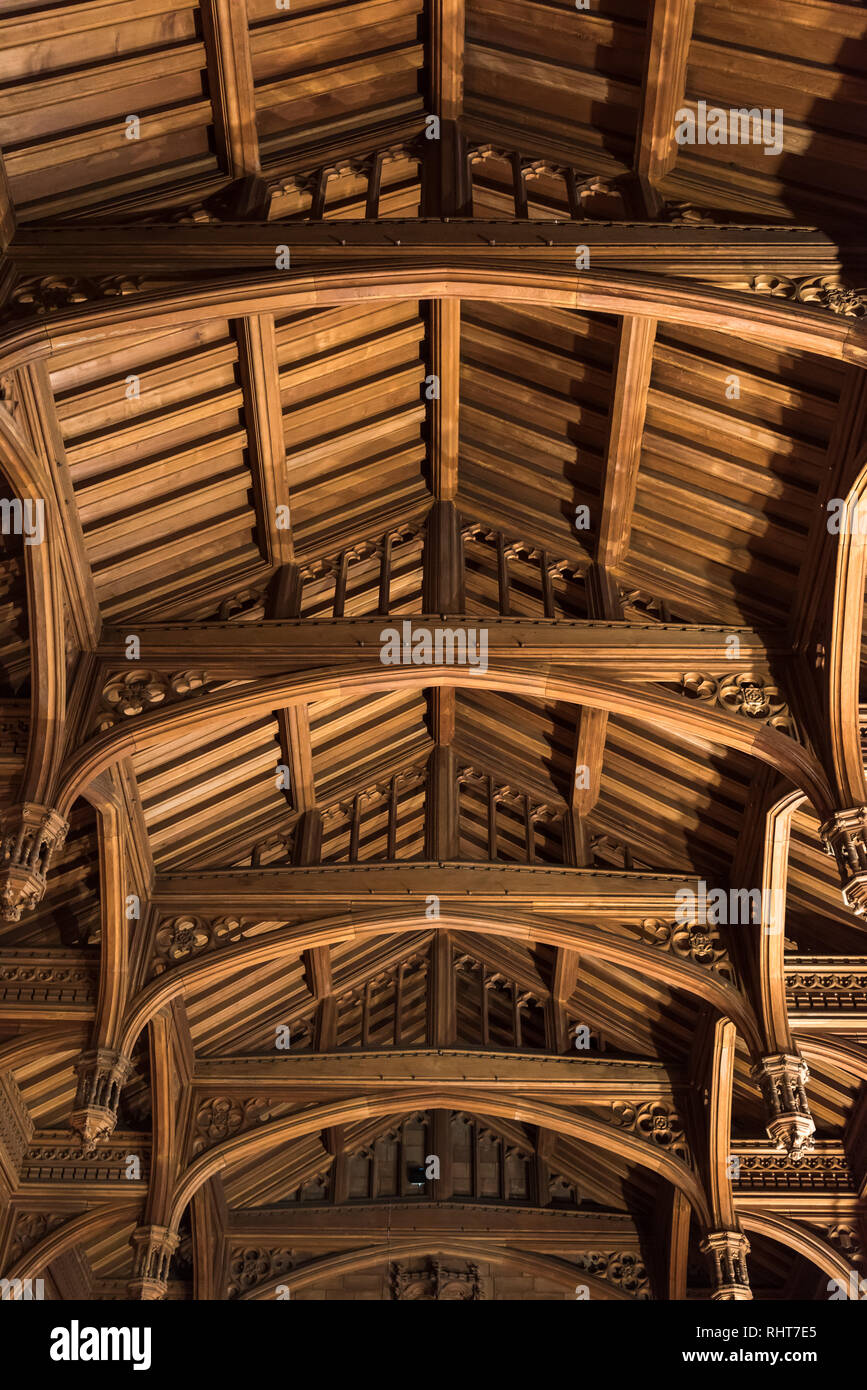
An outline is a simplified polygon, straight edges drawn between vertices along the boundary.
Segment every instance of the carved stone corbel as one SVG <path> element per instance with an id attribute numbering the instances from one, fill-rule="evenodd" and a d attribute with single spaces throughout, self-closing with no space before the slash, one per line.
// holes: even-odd
<path id="1" fill-rule="evenodd" d="M 122 1088 L 128 1078 L 131 1068 L 131 1060 L 112 1050 L 100 1048 L 83 1054 L 76 1064 L 78 1083 L 74 1109 L 70 1119 L 71 1128 L 78 1134 L 84 1153 L 92 1153 L 99 1142 L 114 1131 L 117 1121 L 117 1109 Z"/>
<path id="2" fill-rule="evenodd" d="M 32 910 L 45 894 L 47 873 L 55 853 L 63 846 L 69 825 L 53 808 L 26 802 L 7 809 L 0 818 L 0 916 L 7 921 L 19 921 L 24 910 Z"/>
<path id="3" fill-rule="evenodd" d="M 130 1298 L 140 1301 L 153 1301 L 165 1299 L 167 1293 L 169 1267 L 180 1240 L 179 1233 L 162 1226 L 139 1226 L 130 1237 L 134 1252 L 133 1263 L 133 1274 L 128 1286 Z"/>
<path id="4" fill-rule="evenodd" d="M 858 916 L 867 916 L 867 807 L 860 806 L 838 811 L 820 827 L 820 834 L 827 852 L 835 858 L 843 886 L 842 896 L 848 907 Z"/>
<path id="5" fill-rule="evenodd" d="M 714 1287 L 710 1299 L 717 1301 L 748 1301 L 752 1299 L 746 1262 L 750 1249 L 746 1236 L 741 1232 L 730 1230 L 709 1232 L 699 1248 L 709 1259 Z"/>
<path id="6" fill-rule="evenodd" d="M 805 1087 L 809 1074 L 807 1064 L 800 1056 L 781 1053 L 764 1057 L 752 1070 L 753 1079 L 758 1082 L 765 1102 L 767 1119 L 766 1126 L 768 1135 L 780 1148 L 784 1148 L 792 1161 L 798 1162 L 806 1150 L 812 1148 L 815 1125 L 810 1112 Z"/>

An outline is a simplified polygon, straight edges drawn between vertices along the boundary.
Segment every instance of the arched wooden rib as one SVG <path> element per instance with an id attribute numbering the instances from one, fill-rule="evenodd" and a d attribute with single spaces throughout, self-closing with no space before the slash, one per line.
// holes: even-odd
<path id="1" fill-rule="evenodd" d="M 635 1302 L 629 1293 L 606 1280 L 598 1278 L 579 1266 L 557 1258 L 452 1236 L 444 1237 L 431 1236 L 391 1241 L 387 1245 L 371 1246 L 315 1259 L 296 1269 L 289 1270 L 239 1296 L 239 1301 L 263 1301 L 274 1296 L 279 1286 L 287 1286 L 291 1291 L 317 1283 L 326 1278 L 346 1275 L 378 1263 L 424 1256 L 450 1256 L 512 1267 L 550 1280 L 574 1291 L 578 1284 L 587 1285 L 591 1300 Z"/>
<path id="2" fill-rule="evenodd" d="M 839 1281 L 848 1291 L 851 1267 L 844 1258 L 817 1234 L 788 1218 L 750 1209 L 740 1212 L 740 1222 L 743 1228 L 771 1239 L 802 1255 L 814 1264 L 831 1279 Z"/>
<path id="3" fill-rule="evenodd" d="M 840 528 L 833 602 L 828 670 L 828 702 L 831 748 L 837 795 L 843 808 L 862 806 L 867 802 L 867 784 L 864 773 L 864 759 L 861 748 L 859 710 L 859 691 L 865 583 L 867 576 L 867 467 L 865 463 L 847 497 Z"/>
<path id="4" fill-rule="evenodd" d="M 823 819 L 832 813 L 832 793 L 825 773 L 813 755 L 793 739 L 771 727 L 662 690 L 571 674 L 547 664 L 522 665 L 493 660 L 485 670 L 445 664 L 420 667 L 385 667 L 372 658 L 344 667 L 311 671 L 252 682 L 217 693 L 182 700 L 110 728 L 87 742 L 70 761 L 56 805 L 64 814 L 81 791 L 99 773 L 133 751 L 142 751 L 207 723 L 210 727 L 245 714 L 248 718 L 274 709 L 326 698 L 355 698 L 388 690 L 409 690 L 446 685 L 458 688 L 481 688 L 592 707 L 646 722 L 702 749 L 709 743 L 736 750 L 762 760 L 803 790 Z"/>
<path id="5" fill-rule="evenodd" d="M 867 1052 L 863 1046 L 839 1036 L 794 1032 L 793 1040 L 802 1056 L 810 1063 L 816 1062 L 844 1071 L 864 1082 L 867 1082 Z"/>
<path id="6" fill-rule="evenodd" d="M 761 1021 L 767 1052 L 790 1054 L 794 1051 L 789 1025 L 785 975 L 785 941 L 786 897 L 792 818 L 804 799 L 800 792 L 789 794 L 772 806 L 766 817 L 762 877 L 762 906 L 759 944 L 758 942 Z"/>
<path id="7" fill-rule="evenodd" d="M 761 1053 L 761 1036 L 753 1012 L 739 990 L 705 968 L 683 960 L 656 947 L 575 923 L 555 921 L 510 912 L 507 919 L 497 912 L 442 910 L 436 929 L 474 932 L 563 947 L 649 976 L 699 998 L 734 1021 L 756 1059 Z M 418 930 L 421 912 L 398 909 L 339 916 L 274 932 L 239 945 L 216 949 L 166 973 L 146 987 L 133 1003 L 124 1025 L 120 1049 L 127 1057 L 145 1024 L 173 998 L 231 974 L 274 959 L 341 942 Z"/>
<path id="8" fill-rule="evenodd" d="M 72 1218 L 42 1239 L 5 1272 L 6 1279 L 35 1279 L 58 1257 L 84 1240 L 98 1235 L 104 1230 L 114 1228 L 126 1221 L 135 1222 L 140 1208 L 135 1205 L 122 1206 L 113 1204 L 94 1208 Z"/>
<path id="9" fill-rule="evenodd" d="M 23 545 L 30 647 L 31 710 L 27 752 L 18 795 L 18 802 L 51 806 L 63 749 L 66 705 L 66 679 L 63 592 L 60 561 L 59 525 L 41 460 L 30 450 L 4 412 L 0 410 L 0 465 L 17 497 L 43 501 L 44 535 L 41 543 Z"/>
<path id="10" fill-rule="evenodd" d="M 619 272 L 576 271 L 569 255 L 562 270 L 519 268 L 507 260 L 473 268 L 458 264 L 441 251 L 417 255 L 397 269 L 379 265 L 349 270 L 328 267 L 294 275 L 265 271 L 114 297 L 25 320 L 0 339 L 0 363 L 4 371 L 44 355 L 127 332 L 132 323 L 151 329 L 259 313 L 288 314 L 315 307 L 336 306 L 361 300 L 415 300 L 451 298 L 541 304 L 607 314 L 645 316 L 763 342 L 766 346 L 867 363 L 864 328 L 856 321 L 789 301 L 669 278 Z M 274 246 L 262 250 L 262 262 L 270 262 Z"/>
<path id="11" fill-rule="evenodd" d="M 702 1231 L 708 1230 L 710 1214 L 707 1199 L 697 1179 L 685 1165 L 654 1144 L 637 1138 L 623 1130 L 542 1102 L 505 1100 L 494 1092 L 457 1090 L 433 1084 L 413 1092 L 389 1091 L 318 1105 L 265 1123 L 252 1130 L 226 1140 L 193 1161 L 174 1191 L 168 1224 L 174 1231 L 193 1196 L 211 1176 L 239 1162 L 245 1162 L 281 1143 L 333 1126 L 350 1124 L 363 1119 L 419 1109 L 449 1109 L 478 1112 L 550 1129 L 620 1156 L 659 1175 L 683 1191 L 697 1217 Z"/>
<path id="12" fill-rule="evenodd" d="M 707 1113 L 708 1135 L 708 1179 L 710 1203 L 715 1230 L 735 1230 L 737 1226 L 729 1167 L 729 1158 L 731 1143 L 731 1120 L 736 1032 L 734 1024 L 729 1019 L 717 1019 L 714 1025 L 710 1063 L 709 1103 Z"/>

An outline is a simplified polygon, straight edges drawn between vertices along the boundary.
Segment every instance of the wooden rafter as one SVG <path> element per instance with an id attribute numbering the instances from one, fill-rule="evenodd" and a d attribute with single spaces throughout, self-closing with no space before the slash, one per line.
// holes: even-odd
<path id="1" fill-rule="evenodd" d="M 201 8 L 208 74 L 219 160 L 225 172 L 234 180 L 261 172 L 250 44 L 247 0 L 203 0 Z"/>
<path id="2" fill-rule="evenodd" d="M 649 214 L 656 212 L 655 192 L 660 182 L 673 166 L 677 153 L 675 137 L 675 115 L 685 97 L 687 65 L 694 18 L 695 0 L 651 0 L 642 105 L 636 142 L 635 165 L 639 179 L 650 195 Z"/>

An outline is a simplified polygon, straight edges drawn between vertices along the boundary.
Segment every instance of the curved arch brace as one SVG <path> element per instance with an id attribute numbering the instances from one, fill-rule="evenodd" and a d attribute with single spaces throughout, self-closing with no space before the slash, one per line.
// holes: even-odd
<path id="1" fill-rule="evenodd" d="M 804 1256 L 832 1279 L 836 1280 L 848 1287 L 851 1268 L 844 1258 L 819 1236 L 788 1218 L 761 1212 L 741 1210 L 739 1214 L 740 1223 L 744 1229 L 769 1238 Z"/>
<path id="2" fill-rule="evenodd" d="M 241 715 L 252 717 L 274 709 L 342 696 L 351 698 L 393 689 L 420 689 L 443 685 L 464 688 L 478 687 L 595 708 L 647 722 L 689 743 L 705 747 L 708 743 L 758 757 L 803 790 L 824 820 L 832 812 L 832 792 L 822 767 L 809 751 L 787 735 L 765 725 L 661 691 L 653 691 L 623 682 L 591 680 L 536 663 L 524 666 L 493 660 L 486 671 L 445 664 L 420 667 L 386 667 L 369 657 L 348 667 L 318 670 L 252 682 L 247 685 L 177 703 L 113 727 L 89 740 L 71 761 L 56 803 L 65 814 L 86 785 L 99 773 L 131 752 L 144 750 L 168 736 L 174 736 L 205 723 L 228 722 Z"/>
<path id="3" fill-rule="evenodd" d="M 867 577 L 867 467 L 865 463 L 847 497 L 840 528 L 834 589 L 829 660 L 828 691 L 831 753 L 838 793 L 845 807 L 861 806 L 867 802 L 867 794 L 859 722 L 859 688 L 865 584 Z"/>
<path id="4" fill-rule="evenodd" d="M 97 1235 L 100 1231 L 125 1220 L 135 1221 L 140 1209 L 138 1205 L 109 1204 L 86 1211 L 66 1222 L 41 1240 L 20 1258 L 17 1263 L 7 1270 L 4 1277 L 11 1279 L 33 1279 L 57 1258 L 85 1238 Z"/>
<path id="5" fill-rule="evenodd" d="M 655 276 L 614 271 L 576 273 L 569 255 L 564 269 L 520 267 L 505 259 L 486 268 L 454 264 L 444 252 L 420 253 L 398 269 L 375 265 L 348 271 L 327 267 L 290 278 L 274 272 L 272 247 L 262 249 L 262 270 L 254 264 L 249 273 L 102 300 L 22 321 L 0 340 L 0 361 L 4 371 L 65 348 L 126 331 L 133 322 L 154 329 L 244 313 L 283 313 L 373 299 L 396 300 L 452 298 L 542 304 L 591 312 L 652 317 L 668 323 L 683 323 L 739 337 L 760 337 L 766 345 L 818 354 L 840 360 L 865 360 L 864 334 L 857 323 L 820 310 L 745 292 Z"/>
<path id="6" fill-rule="evenodd" d="M 692 965 L 654 947 L 574 923 L 547 921 L 510 912 L 507 922 L 497 913 L 441 911 L 438 928 L 477 932 L 571 948 L 619 966 L 643 971 L 671 986 L 697 996 L 734 1021 L 756 1059 L 761 1054 L 761 1038 L 753 1013 L 739 991 L 701 966 Z M 232 948 L 222 948 L 163 975 L 141 992 L 125 1022 L 120 1049 L 127 1056 L 146 1023 L 175 996 L 245 967 L 320 946 L 372 936 L 397 934 L 418 929 L 420 915 L 399 908 L 384 912 L 341 916 L 276 932 Z"/>
<path id="7" fill-rule="evenodd" d="M 212 1175 L 234 1164 L 270 1150 L 276 1144 L 335 1126 L 403 1111 L 419 1109 L 441 1109 L 472 1110 L 550 1129 L 619 1155 L 643 1168 L 660 1175 L 682 1191 L 692 1207 L 703 1230 L 708 1230 L 710 1214 L 707 1199 L 695 1175 L 682 1163 L 648 1141 L 639 1140 L 622 1130 L 541 1102 L 503 1098 L 484 1091 L 453 1090 L 446 1086 L 432 1085 L 414 1092 L 386 1091 L 320 1105 L 276 1119 L 227 1140 L 196 1158 L 182 1177 L 172 1199 L 167 1225 L 174 1230 L 192 1197 Z"/>

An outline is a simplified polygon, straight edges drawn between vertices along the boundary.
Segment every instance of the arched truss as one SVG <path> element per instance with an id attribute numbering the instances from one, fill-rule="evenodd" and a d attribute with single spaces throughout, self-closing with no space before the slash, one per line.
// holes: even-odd
<path id="1" fill-rule="evenodd" d="M 403 1111 L 421 1109 L 448 1109 L 475 1111 L 552 1130 L 617 1155 L 660 1176 L 682 1191 L 690 1204 L 702 1231 L 709 1228 L 711 1217 L 706 1195 L 691 1169 L 651 1141 L 645 1141 L 615 1127 L 542 1102 L 503 1097 L 492 1092 L 448 1088 L 434 1083 L 416 1091 L 385 1091 L 314 1106 L 268 1122 L 216 1145 L 195 1159 L 176 1184 L 165 1217 L 165 1224 L 175 1230 L 193 1196 L 215 1174 L 270 1150 L 280 1144 L 327 1128 Z"/>
<path id="2" fill-rule="evenodd" d="M 339 696 L 351 698 L 386 690 L 416 690 L 445 685 L 460 688 L 481 688 L 580 705 L 642 720 L 688 742 L 733 749 L 764 761 L 803 790 L 823 818 L 832 813 L 833 793 L 819 761 L 795 740 L 773 728 L 721 711 L 711 711 L 678 696 L 611 680 L 593 680 L 538 663 L 523 665 L 492 659 L 486 671 L 447 664 L 403 668 L 383 667 L 378 659 L 365 658 L 346 666 L 251 682 L 242 687 L 182 701 L 109 729 L 89 740 L 68 762 L 56 799 L 57 809 L 64 815 L 93 778 L 128 754 L 155 746 L 165 738 L 206 726 L 212 727 L 244 715 L 253 717 L 271 710 Z"/>
<path id="3" fill-rule="evenodd" d="M 684 990 L 732 1018 L 754 1055 L 759 1056 L 762 1041 L 753 1013 L 741 992 L 711 972 L 637 941 L 603 933 L 590 926 L 542 919 L 510 911 L 506 918 L 492 911 L 452 911 L 442 908 L 438 927 L 566 947 L 628 969 L 643 971 L 671 987 Z M 159 977 L 140 994 L 125 1021 L 119 1046 L 126 1056 L 144 1027 L 171 999 L 192 988 L 199 988 L 243 967 L 250 968 L 261 963 L 334 943 L 419 930 L 421 909 L 413 913 L 400 909 L 346 915 L 283 930 L 238 946 L 204 955 Z"/>
<path id="4" fill-rule="evenodd" d="M 572 254 L 564 253 L 565 269 L 512 268 L 507 261 L 473 269 L 450 263 L 447 253 L 413 255 L 413 266 L 363 267 L 350 271 L 329 268 L 292 274 L 256 273 L 255 259 L 273 265 L 273 243 L 249 254 L 254 264 L 248 274 L 119 297 L 27 320 L 0 339 L 0 364 L 6 371 L 76 344 L 100 340 L 135 323 L 151 329 L 243 314 L 284 313 L 374 299 L 467 299 L 542 305 L 601 313 L 650 317 L 669 323 L 682 323 L 738 337 L 760 337 L 766 345 L 867 364 L 867 331 L 859 323 L 807 307 L 707 285 L 613 271 L 602 274 L 574 270 Z"/>

